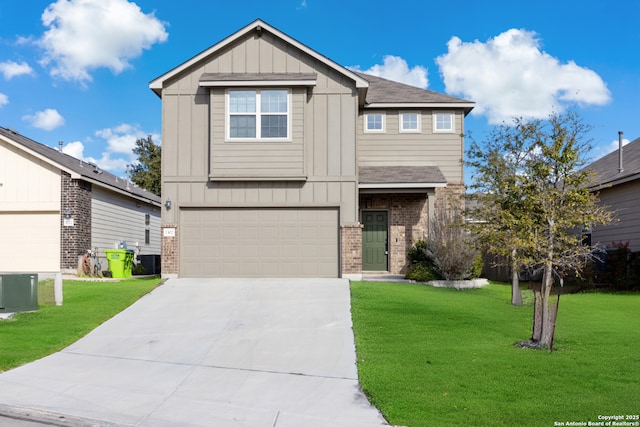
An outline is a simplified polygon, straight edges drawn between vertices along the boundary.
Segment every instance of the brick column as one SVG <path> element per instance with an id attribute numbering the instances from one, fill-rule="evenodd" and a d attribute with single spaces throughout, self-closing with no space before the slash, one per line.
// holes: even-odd
<path id="1" fill-rule="evenodd" d="M 163 278 L 175 278 L 178 274 L 178 229 L 176 224 L 162 224 L 161 247 L 161 272 Z"/>
<path id="2" fill-rule="evenodd" d="M 358 223 L 354 224 L 341 225 L 341 273 L 342 277 L 361 275 L 362 271 L 362 225 Z"/>
<path id="3" fill-rule="evenodd" d="M 62 172 L 61 181 L 61 216 L 60 220 L 61 236 L 61 240 L 60 265 L 62 270 L 71 270 L 75 272 L 78 266 L 78 256 L 83 254 L 86 250 L 91 249 L 91 229 L 92 223 L 91 219 L 92 213 L 91 194 L 92 188 L 90 183 L 82 180 L 72 179 L 69 173 Z M 65 225 L 65 213 L 69 211 L 73 225 Z"/>

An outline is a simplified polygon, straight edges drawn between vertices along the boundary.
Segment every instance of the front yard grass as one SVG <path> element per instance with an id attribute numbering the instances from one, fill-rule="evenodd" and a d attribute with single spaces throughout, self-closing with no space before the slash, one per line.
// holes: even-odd
<path id="1" fill-rule="evenodd" d="M 371 403 L 381 410 L 391 424 L 411 427 L 428 426 L 552 426 L 570 422 L 597 422 L 599 415 L 638 415 L 640 407 L 640 294 L 587 293 L 561 296 L 554 352 L 521 349 L 513 346 L 516 341 L 531 338 L 532 303 L 519 307 L 510 306 L 510 286 L 495 283 L 485 288 L 462 291 L 401 283 L 351 282 L 352 309 L 360 382 Z"/>
<path id="2" fill-rule="evenodd" d="M 39 283 L 39 310 L 35 312 L 17 314 L 9 320 L 0 320 L 0 373 L 7 370 L 38 359 L 60 350 L 73 343 L 156 287 L 161 282 L 159 278 L 125 280 L 114 282 L 65 281 L 63 285 L 64 302 L 62 306 L 56 306 L 53 301 L 53 281 L 44 281 Z"/>

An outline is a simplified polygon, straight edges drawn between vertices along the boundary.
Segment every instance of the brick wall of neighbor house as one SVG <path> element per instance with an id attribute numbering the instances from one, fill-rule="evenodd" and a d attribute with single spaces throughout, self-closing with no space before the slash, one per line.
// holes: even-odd
<path id="1" fill-rule="evenodd" d="M 428 206 L 426 194 L 382 194 L 378 195 L 367 195 L 361 196 L 360 205 L 363 209 L 372 210 L 387 210 L 389 214 L 389 272 L 393 274 L 405 274 L 408 263 L 406 254 L 415 241 L 424 238 L 428 229 Z"/>
<path id="2" fill-rule="evenodd" d="M 162 275 L 178 275 L 178 229 L 176 224 L 162 224 L 161 245 L 161 257 Z M 175 229 L 175 236 L 165 236 L 165 229 Z"/>
<path id="3" fill-rule="evenodd" d="M 435 210 L 447 203 L 452 203 L 457 201 L 461 203 L 461 208 L 464 209 L 464 202 L 465 188 L 463 184 L 450 184 L 446 186 L 448 187 L 436 188 L 435 193 L 436 193 L 435 202 Z"/>
<path id="4" fill-rule="evenodd" d="M 76 270 L 78 266 L 78 256 L 83 254 L 91 245 L 91 218 L 92 214 L 91 209 L 91 193 L 92 189 L 91 184 L 81 180 L 72 179 L 68 173 L 62 171 L 61 206 L 61 216 L 60 220 L 61 234 L 61 268 L 64 270 Z M 73 222 L 73 226 L 64 226 L 65 213 L 68 209 L 70 211 Z"/>
<path id="5" fill-rule="evenodd" d="M 341 270 L 342 274 L 351 274 L 360 273 L 362 270 L 362 224 L 349 224 L 341 226 Z"/>

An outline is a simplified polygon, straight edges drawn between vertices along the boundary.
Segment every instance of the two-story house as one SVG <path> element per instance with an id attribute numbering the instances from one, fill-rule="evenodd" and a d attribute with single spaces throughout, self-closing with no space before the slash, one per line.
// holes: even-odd
<path id="1" fill-rule="evenodd" d="M 406 267 L 406 254 L 414 240 L 425 237 L 440 192 L 463 192 L 464 119 L 475 103 L 349 70 L 262 21 L 257 20 L 151 82 L 150 87 L 162 100 L 163 152 L 162 266 L 165 277 L 357 277 L 368 271 L 402 274 Z"/>

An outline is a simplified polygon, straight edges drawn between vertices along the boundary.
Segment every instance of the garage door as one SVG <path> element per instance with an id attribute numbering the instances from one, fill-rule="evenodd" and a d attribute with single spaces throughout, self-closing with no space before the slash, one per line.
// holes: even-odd
<path id="1" fill-rule="evenodd" d="M 13 212 L 0 213 L 0 230 L 2 237 L 0 248 L 0 272 L 52 272 L 60 270 L 60 216 L 59 212 L 45 213 Z"/>
<path id="2" fill-rule="evenodd" d="M 180 209 L 180 226 L 178 231 L 180 238 L 180 276 L 185 277 L 338 277 L 339 272 L 338 241 L 338 210 L 334 208 L 210 208 L 187 209 Z"/>

